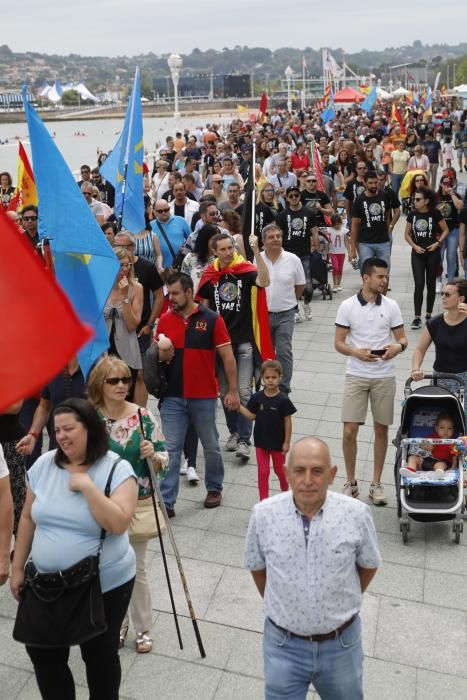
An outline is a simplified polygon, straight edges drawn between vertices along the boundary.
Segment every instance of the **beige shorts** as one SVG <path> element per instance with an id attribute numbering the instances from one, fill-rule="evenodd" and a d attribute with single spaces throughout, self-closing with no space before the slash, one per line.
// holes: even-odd
<path id="1" fill-rule="evenodd" d="M 382 425 L 392 425 L 394 415 L 394 401 L 396 389 L 396 382 L 395 377 L 377 378 L 371 379 L 350 375 L 346 375 L 342 408 L 342 421 L 364 424 L 366 419 L 368 407 L 368 397 L 370 401 L 373 421 Z"/>

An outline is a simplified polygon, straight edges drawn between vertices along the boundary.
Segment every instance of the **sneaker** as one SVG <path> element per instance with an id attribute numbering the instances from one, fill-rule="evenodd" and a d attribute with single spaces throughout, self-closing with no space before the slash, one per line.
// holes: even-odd
<path id="1" fill-rule="evenodd" d="M 338 286 L 337 289 L 337 291 L 342 291 L 342 287 L 340 286 Z"/>
<path id="2" fill-rule="evenodd" d="M 312 319 L 312 313 L 311 306 L 309 303 L 305 303 L 304 306 L 305 319 L 308 321 Z"/>
<path id="3" fill-rule="evenodd" d="M 421 319 L 420 317 L 415 317 L 413 321 L 412 320 L 411 329 L 417 330 L 415 329 L 420 329 L 422 324 Z"/>
<path id="4" fill-rule="evenodd" d="M 236 452 L 236 457 L 238 457 L 245 460 L 248 460 L 250 456 L 250 447 L 247 443 L 243 441 L 239 441 L 238 444 Z"/>
<path id="5" fill-rule="evenodd" d="M 185 459 L 180 469 L 180 475 L 186 475 L 188 470 L 188 461 Z"/>
<path id="6" fill-rule="evenodd" d="M 370 486 L 369 494 L 369 498 L 372 500 L 374 505 L 387 505 L 388 500 L 385 496 L 383 487 L 380 483 L 372 482 Z"/>
<path id="7" fill-rule="evenodd" d="M 199 477 L 194 467 L 189 466 L 187 470 L 187 479 L 189 484 L 192 485 L 197 485 L 199 482 Z"/>
<path id="8" fill-rule="evenodd" d="M 345 495 L 354 498 L 358 498 L 359 494 L 358 486 L 357 481 L 355 481 L 351 482 L 349 481 L 344 484 L 343 493 Z"/>
<path id="9" fill-rule="evenodd" d="M 296 311 L 294 318 L 295 323 L 302 323 L 303 321 L 303 320 L 299 313 L 297 312 Z"/>
<path id="10" fill-rule="evenodd" d="M 231 452 L 236 451 L 238 443 L 238 436 L 236 433 L 232 433 L 228 439 L 225 444 L 225 450 Z"/>
<path id="11" fill-rule="evenodd" d="M 441 281 L 437 281 L 436 284 L 436 293 L 441 293 L 442 289 L 442 283 Z"/>
<path id="12" fill-rule="evenodd" d="M 413 469 L 406 467 L 401 467 L 399 471 L 400 475 L 405 477 L 407 478 L 411 478 L 417 475 L 417 471 Z"/>
<path id="13" fill-rule="evenodd" d="M 215 508 L 221 506 L 222 496 L 222 492 L 218 491 L 208 491 L 207 495 L 204 502 L 204 508 Z"/>
<path id="14" fill-rule="evenodd" d="M 340 288 L 338 287 L 333 287 L 332 290 L 333 293 L 337 293 L 338 292 Z"/>

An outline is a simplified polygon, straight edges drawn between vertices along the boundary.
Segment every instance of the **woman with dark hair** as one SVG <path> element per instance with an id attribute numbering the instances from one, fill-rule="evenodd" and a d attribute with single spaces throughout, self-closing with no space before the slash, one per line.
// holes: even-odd
<path id="1" fill-rule="evenodd" d="M 9 204 L 15 190 L 13 186 L 13 182 L 10 173 L 5 171 L 0 173 L 0 204 L 4 209 L 8 209 Z"/>
<path id="2" fill-rule="evenodd" d="M 447 266 L 447 277 L 449 281 L 455 277 L 458 266 L 458 257 L 457 253 L 459 238 L 459 212 L 463 209 L 464 203 L 463 198 L 458 195 L 453 186 L 453 180 L 449 177 L 443 175 L 441 179 L 438 191 L 438 209 L 445 220 L 449 230 L 449 233 L 441 248 L 441 265 L 446 254 Z M 442 275 L 438 281 L 442 284 Z"/>
<path id="3" fill-rule="evenodd" d="M 414 210 L 408 214 L 405 232 L 405 239 L 412 249 L 412 270 L 415 284 L 414 297 L 415 317 L 411 325 L 411 329 L 420 329 L 422 324 L 421 313 L 425 283 L 427 288 L 426 311 L 426 321 L 430 321 L 435 299 L 437 270 L 440 264 L 440 251 L 443 240 L 447 237 L 449 230 L 446 223 L 441 214 L 435 207 L 435 195 L 432 190 L 421 186 L 416 192 L 414 198 Z"/>
<path id="4" fill-rule="evenodd" d="M 443 313 L 431 319 L 423 330 L 418 344 L 413 354 L 412 363 L 412 379 L 417 380 L 423 379 L 421 368 L 426 353 L 432 342 L 435 347 L 435 360 L 433 366 L 435 372 L 458 374 L 466 387 L 467 381 L 467 281 L 460 278 L 455 278 L 447 282 L 441 294 Z M 453 380 L 445 379 L 438 379 L 439 383 L 452 391 L 458 391 L 459 387 Z"/>
<path id="5" fill-rule="evenodd" d="M 336 165 L 344 177 L 344 181 L 346 185 L 354 179 L 356 175 L 354 166 L 352 164 L 348 150 L 345 148 L 341 148 L 338 153 L 336 160 Z"/>
<path id="6" fill-rule="evenodd" d="M 90 697 L 106 700 L 118 700 L 121 672 L 118 650 L 120 627 L 131 597 L 135 574 L 135 555 L 130 545 L 127 530 L 134 513 L 137 497 L 136 478 L 131 465 L 109 450 L 105 427 L 94 408 L 84 399 L 72 398 L 58 406 L 54 413 L 54 424 L 58 448 L 42 455 L 28 471 L 29 483 L 16 542 L 10 590 L 20 603 L 25 583 L 24 565 L 31 556 L 35 579 L 41 582 L 41 576 L 58 579 L 83 559 L 99 554 L 99 573 L 107 630 L 80 642 L 81 654 L 86 666 L 86 675 Z M 75 683 L 68 664 L 70 645 L 47 647 L 50 630 L 44 629 L 41 633 L 44 637 L 27 642 L 26 649 L 33 663 L 40 695 L 48 700 L 75 700 Z M 108 497 L 103 493 L 111 475 Z M 31 591 L 25 590 L 28 596 L 33 595 Z M 102 529 L 105 535 L 102 542 Z"/>
<path id="7" fill-rule="evenodd" d="M 220 232 L 219 227 L 211 224 L 206 224 L 199 229 L 194 245 L 194 251 L 187 254 L 182 263 L 181 272 L 187 274 L 193 279 L 194 290 L 195 294 L 203 272 L 207 265 L 214 259 L 215 255 L 211 243 L 212 238 Z"/>
<path id="8" fill-rule="evenodd" d="M 102 166 L 103 162 L 104 163 L 108 156 L 108 154 L 104 152 L 100 152 L 97 159 L 97 163 L 98 167 Z"/>

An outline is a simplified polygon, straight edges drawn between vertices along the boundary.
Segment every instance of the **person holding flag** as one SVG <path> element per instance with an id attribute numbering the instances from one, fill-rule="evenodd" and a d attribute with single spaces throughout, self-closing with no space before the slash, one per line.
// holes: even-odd
<path id="1" fill-rule="evenodd" d="M 8 207 L 8 211 L 19 211 L 29 205 L 38 206 L 38 195 L 33 172 L 26 152 L 21 142 L 19 142 L 18 161 L 18 166 L 17 185 L 12 194 Z M 3 173 L 0 177 L 1 180 Z"/>
<path id="2" fill-rule="evenodd" d="M 7 210 L 10 208 L 10 203 L 13 197 L 15 190 L 12 183 L 13 183 L 10 173 L 6 172 L 0 172 L 0 206 Z"/>

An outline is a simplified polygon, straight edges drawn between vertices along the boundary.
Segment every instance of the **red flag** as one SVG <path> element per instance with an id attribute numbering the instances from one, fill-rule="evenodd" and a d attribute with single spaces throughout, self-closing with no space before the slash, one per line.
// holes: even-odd
<path id="1" fill-rule="evenodd" d="M 92 336 L 92 331 L 81 323 L 66 296 L 53 277 L 45 268 L 41 260 L 25 237 L 4 212 L 0 210 L 0 235 L 9 257 L 16 264 L 5 264 L 0 275 L 0 316 L 2 320 L 2 331 L 0 343 L 0 412 L 22 398 L 35 393 L 63 369 L 66 364 Z"/>
<path id="2" fill-rule="evenodd" d="M 259 109 L 259 120 L 261 121 L 264 117 L 265 114 L 267 110 L 268 100 L 267 96 L 264 92 L 261 97 L 261 99 Z"/>
<path id="3" fill-rule="evenodd" d="M 313 171 L 318 183 L 318 190 L 322 192 L 326 193 L 326 189 L 324 181 L 323 173 L 319 151 L 316 143 L 313 143 L 312 148 L 312 161 Z M 331 224 L 330 218 L 325 214 L 324 219 L 327 226 Z"/>
<path id="4" fill-rule="evenodd" d="M 399 125 L 401 129 L 401 133 L 405 135 L 405 126 L 400 113 L 395 104 L 394 102 L 392 106 L 391 118 L 391 122 L 397 122 Z"/>

